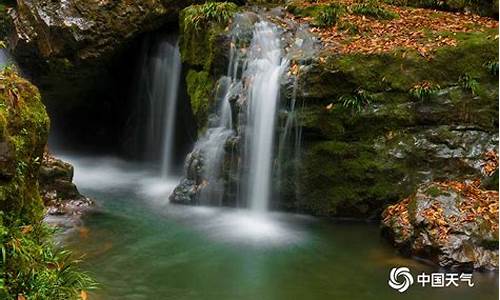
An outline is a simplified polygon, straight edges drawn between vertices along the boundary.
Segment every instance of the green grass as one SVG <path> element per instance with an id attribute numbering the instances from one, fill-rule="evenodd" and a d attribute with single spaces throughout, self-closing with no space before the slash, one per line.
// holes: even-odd
<path id="1" fill-rule="evenodd" d="M 418 100 L 423 101 L 429 100 L 436 95 L 439 90 L 440 90 L 440 86 L 431 82 L 427 81 L 423 81 L 416 84 L 409 90 L 409 95 Z"/>
<path id="2" fill-rule="evenodd" d="M 344 95 L 339 98 L 339 100 L 342 104 L 342 106 L 352 111 L 352 112 L 356 112 L 359 113 L 365 109 L 369 106 L 373 99 L 373 98 L 370 94 L 365 91 L 361 89 L 358 89 L 353 93 L 349 95 Z"/>
<path id="3" fill-rule="evenodd" d="M 498 76 L 499 74 L 499 65 L 498 60 L 492 60 L 494 61 L 489 61 L 484 64 L 484 65 L 491 75 Z"/>
<path id="4" fill-rule="evenodd" d="M 346 10 L 344 5 L 333 3 L 329 5 L 319 8 L 317 13 L 314 18 L 314 22 L 313 25 L 320 27 L 327 27 L 334 26 L 342 15 L 344 14 Z"/>
<path id="5" fill-rule="evenodd" d="M 184 30 L 187 31 L 191 28 L 197 31 L 203 28 L 203 26 L 210 22 L 221 23 L 221 24 L 229 22 L 229 21 L 237 10 L 238 10 L 238 6 L 236 4 L 229 2 L 209 2 L 199 5 L 194 5 L 190 6 L 184 10 Z"/>
<path id="6" fill-rule="evenodd" d="M 81 292 L 96 289 L 96 284 L 89 275 L 79 270 L 78 265 L 79 261 L 74 259 L 69 251 L 57 248 L 52 241 L 54 231 L 42 222 L 26 225 L 18 221 L 4 223 L 2 219 L 3 212 L 0 216 L 0 243 L 1 261 L 0 299 L 19 299 L 17 295 L 23 295 L 26 299 L 55 300 L 64 300 L 79 299 Z"/>
<path id="7" fill-rule="evenodd" d="M 474 95 L 477 95 L 477 93 L 479 89 L 479 83 L 475 78 L 470 75 L 466 73 L 466 74 L 461 75 L 458 80 L 458 84 L 465 90 L 470 92 Z"/>
<path id="8" fill-rule="evenodd" d="M 387 10 L 380 6 L 377 0 L 365 0 L 357 4 L 352 7 L 352 12 L 355 14 L 370 17 L 377 19 L 386 20 L 391 20 L 399 17 L 399 15 L 391 11 Z"/>

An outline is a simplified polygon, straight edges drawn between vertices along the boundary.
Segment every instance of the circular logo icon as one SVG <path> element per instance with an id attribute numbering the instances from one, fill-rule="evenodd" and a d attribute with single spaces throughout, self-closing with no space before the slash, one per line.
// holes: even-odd
<path id="1" fill-rule="evenodd" d="M 413 276 L 411 274 L 409 268 L 405 267 L 396 267 L 398 268 L 393 268 L 391 269 L 388 283 L 390 287 L 402 293 L 406 291 L 414 282 Z"/>

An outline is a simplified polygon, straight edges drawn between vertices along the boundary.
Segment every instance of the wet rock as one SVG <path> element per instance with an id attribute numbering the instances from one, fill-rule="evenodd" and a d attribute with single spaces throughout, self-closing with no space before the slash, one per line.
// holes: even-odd
<path id="1" fill-rule="evenodd" d="M 199 204 L 199 193 L 202 188 L 205 181 L 203 174 L 203 157 L 202 152 L 198 149 L 196 149 L 187 156 L 184 167 L 185 171 L 185 176 L 174 190 L 172 194 L 169 199 L 173 203 L 191 205 L 195 205 Z"/>
<path id="2" fill-rule="evenodd" d="M 46 152 L 41 165 L 39 177 L 40 191 L 42 198 L 47 209 L 46 221 L 57 226 L 68 227 L 68 224 L 73 224 L 73 226 L 77 226 L 81 225 L 81 217 L 86 211 L 95 205 L 92 200 L 80 194 L 76 186 L 73 182 L 73 165 L 58 159 Z"/>
<path id="3" fill-rule="evenodd" d="M 499 200 L 497 191 L 483 190 L 479 188 L 479 182 L 449 182 L 436 182 L 421 185 L 415 194 L 386 209 L 383 214 L 382 229 L 385 236 L 404 254 L 422 257 L 430 260 L 446 268 L 467 270 L 476 269 L 491 270 L 498 269 L 498 210 Z"/>
<path id="4" fill-rule="evenodd" d="M 42 1 L 19 0 L 17 8 L 11 12 L 15 27 L 15 33 L 12 39 L 14 52 L 20 57 L 36 55 L 40 59 L 60 58 L 64 57 L 74 61 L 98 58 L 110 54 L 142 32 L 154 29 L 168 21 L 173 19 L 181 4 L 166 0 L 142 1 L 102 1 L 98 0 L 86 1 L 77 0 L 59 1 L 40 0 Z"/>

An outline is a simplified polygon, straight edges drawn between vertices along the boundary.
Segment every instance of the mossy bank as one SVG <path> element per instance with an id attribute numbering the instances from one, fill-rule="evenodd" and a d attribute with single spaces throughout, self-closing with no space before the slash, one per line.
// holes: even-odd
<path id="1" fill-rule="evenodd" d="M 45 210 L 39 191 L 38 178 L 43 152 L 48 139 L 49 120 L 37 88 L 21 77 L 11 67 L 0 72 L 0 249 L 2 256 L 0 263 L 0 298 L 8 299 L 77 299 L 84 289 L 90 288 L 93 284 L 90 278 L 76 269 L 69 253 L 57 248 L 52 241 L 52 230 L 42 223 Z"/>

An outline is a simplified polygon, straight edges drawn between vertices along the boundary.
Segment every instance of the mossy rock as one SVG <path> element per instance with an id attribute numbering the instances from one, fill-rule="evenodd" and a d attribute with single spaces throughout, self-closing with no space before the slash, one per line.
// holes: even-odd
<path id="1" fill-rule="evenodd" d="M 204 71 L 199 71 L 189 70 L 186 77 L 187 90 L 190 100 L 191 106 L 197 125 L 200 132 L 204 130 L 207 126 L 208 116 L 210 106 L 213 101 L 213 96 L 212 92 L 215 85 L 208 72 Z"/>
<path id="2" fill-rule="evenodd" d="M 394 183 L 404 176 L 402 169 L 396 161 L 384 160 L 369 144 L 327 141 L 310 144 L 304 156 L 300 172 L 299 189 L 299 207 L 316 215 L 362 217 L 375 217 L 382 207 L 387 203 L 397 200 L 402 190 L 395 187 Z"/>
<path id="3" fill-rule="evenodd" d="M 235 4 L 230 2 L 212 3 L 211 2 L 199 5 L 193 5 L 186 8 L 181 11 L 179 16 L 180 40 L 180 48 L 182 61 L 192 67 L 218 74 L 223 63 L 216 65 L 217 61 L 223 56 L 225 51 L 223 35 L 230 20 L 233 14 L 237 12 L 238 8 Z"/>
<path id="4" fill-rule="evenodd" d="M 303 129 L 304 151 L 299 173 L 297 207 L 319 215 L 359 217 L 376 217 L 384 205 L 408 196 L 422 182 L 441 179 L 474 179 L 482 176 L 478 166 L 484 152 L 497 149 L 498 135 L 498 78 L 489 72 L 485 63 L 498 60 L 498 49 L 494 31 L 456 34 L 459 44 L 455 47 L 444 47 L 437 50 L 432 59 L 428 60 L 410 51 L 404 57 L 400 53 L 339 55 L 332 53 L 322 53 L 324 63 L 310 65 L 301 78 L 299 94 L 306 105 L 299 114 L 299 122 Z M 438 84 L 441 88 L 434 96 L 424 100 L 417 100 L 408 92 L 414 84 L 425 80 Z M 339 98 L 360 90 L 369 94 L 372 102 L 358 112 L 345 106 Z M 457 82 L 461 74 L 469 74 L 479 82 L 478 91 L 474 94 L 462 88 Z"/>
<path id="5" fill-rule="evenodd" d="M 413 51 L 400 51 L 377 54 L 349 54 L 343 55 L 327 52 L 321 54 L 325 62 L 312 66 L 303 78 L 300 87 L 305 98 L 315 99 L 335 98 L 351 92 L 357 88 L 362 88 L 373 93 L 391 91 L 408 92 L 414 84 L 426 80 L 444 87 L 456 84 L 460 75 L 467 74 L 477 79 L 481 84 L 490 87 L 497 84 L 497 78 L 489 73 L 485 65 L 490 61 L 498 59 L 498 31 L 490 29 L 483 32 L 457 33 L 440 33 L 441 36 L 448 36 L 454 38 L 458 41 L 458 45 L 454 47 L 439 47 L 430 59 L 426 59 Z"/>
<path id="6" fill-rule="evenodd" d="M 447 0 L 443 1 L 435 0 L 386 0 L 387 3 L 394 5 L 401 6 L 405 6 L 425 8 L 457 12 L 468 12 L 484 16 L 498 18 L 498 0 Z"/>
<path id="7" fill-rule="evenodd" d="M 39 220 L 43 214 L 43 208 L 38 189 L 38 174 L 44 148 L 48 139 L 49 120 L 37 88 L 24 79 L 18 76 L 14 70 L 7 68 L 0 73 L 1 84 L 0 89 L 0 142 L 1 146 L 0 161 L 2 168 L 0 176 L 0 209 L 14 218 L 20 217 L 28 221 Z"/>

